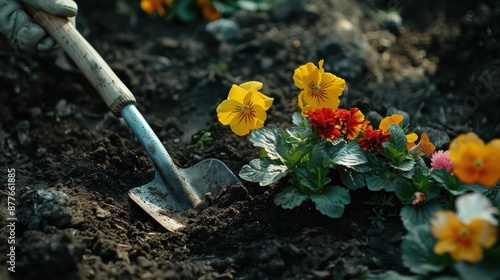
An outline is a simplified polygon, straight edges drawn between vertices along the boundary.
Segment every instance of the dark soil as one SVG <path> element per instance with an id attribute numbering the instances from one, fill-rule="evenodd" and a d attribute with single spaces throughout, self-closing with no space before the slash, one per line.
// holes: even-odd
<path id="1" fill-rule="evenodd" d="M 342 218 L 332 219 L 323 216 L 307 203 L 295 210 L 284 210 L 274 205 L 273 196 L 287 185 L 286 179 L 267 187 L 245 182 L 223 189 L 215 199 L 183 214 L 188 226 L 176 232 L 168 232 L 128 198 L 128 190 L 151 181 L 154 172 L 149 159 L 123 121 L 111 115 L 99 96 L 62 50 L 46 54 L 30 55 L 0 51 L 0 178 L 6 186 L 9 167 L 16 170 L 16 188 L 15 273 L 7 272 L 8 234 L 7 192 L 2 191 L 0 230 L 2 242 L 0 248 L 0 279 L 353 279 L 369 272 L 375 273 L 390 270 L 408 273 L 400 261 L 400 243 L 405 233 L 395 208 L 387 207 L 381 227 L 373 223 L 374 206 L 365 204 L 375 195 L 364 189 L 351 192 L 352 201 Z M 236 175 L 245 163 L 258 156 L 258 150 L 243 137 L 238 137 L 216 120 L 215 107 L 226 97 L 231 85 L 251 80 L 264 82 L 263 92 L 275 98 L 266 125 L 288 126 L 295 108 L 298 91 L 292 81 L 293 69 L 307 62 L 325 59 L 325 69 L 347 79 L 348 87 L 341 100 L 341 107 L 357 106 L 374 120 L 392 106 L 409 111 L 415 131 L 427 131 L 439 148 L 446 148 L 450 138 L 472 129 L 486 140 L 500 136 L 499 56 L 500 52 L 500 3 L 496 0 L 483 2 L 438 0 L 423 4 L 418 1 L 370 1 L 374 6 L 343 0 L 311 1 L 300 7 L 295 0 L 268 12 L 239 11 L 229 16 L 240 25 L 239 36 L 227 42 L 219 42 L 205 30 L 206 21 L 187 23 L 151 19 L 138 12 L 137 17 L 116 13 L 115 1 L 81 1 L 77 27 L 136 96 L 139 108 L 178 165 L 186 168 L 206 158 L 220 158 Z M 377 9 L 395 8 L 401 12 L 403 24 L 381 18 Z M 193 135 L 202 130 L 210 131 L 214 139 L 201 148 L 191 141 Z"/>

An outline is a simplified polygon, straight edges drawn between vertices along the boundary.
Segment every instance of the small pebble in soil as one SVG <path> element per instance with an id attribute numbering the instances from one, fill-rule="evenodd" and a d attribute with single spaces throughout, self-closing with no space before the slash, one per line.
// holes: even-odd
<path id="1" fill-rule="evenodd" d="M 35 154 L 35 158 L 38 159 L 43 158 L 47 153 L 47 149 L 43 147 L 41 147 L 37 149 Z"/>
<path id="2" fill-rule="evenodd" d="M 29 129 L 30 125 L 28 121 L 24 120 L 17 124 L 15 128 L 17 136 L 18 141 L 21 146 L 27 146 L 30 144 L 31 140 L 29 136 Z"/>
<path id="3" fill-rule="evenodd" d="M 224 42 L 233 40 L 237 38 L 239 31 L 239 27 L 236 22 L 229 19 L 222 18 L 211 22 L 206 25 L 206 30 L 210 33 L 220 42 Z"/>
<path id="4" fill-rule="evenodd" d="M 57 190 L 49 190 L 41 189 L 39 190 L 33 190 L 23 194 L 19 200 L 19 205 L 17 211 L 18 217 L 22 224 L 22 225 L 31 230 L 41 230 L 46 232 L 50 230 L 54 227 L 63 228 L 70 222 L 71 217 L 70 202 L 66 194 Z"/>

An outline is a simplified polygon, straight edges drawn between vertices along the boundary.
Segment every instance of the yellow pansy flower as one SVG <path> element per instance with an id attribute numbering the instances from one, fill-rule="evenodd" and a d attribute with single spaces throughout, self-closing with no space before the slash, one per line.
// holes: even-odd
<path id="1" fill-rule="evenodd" d="M 493 187 L 500 179 L 500 139 L 494 139 L 487 144 L 474 133 L 470 131 L 469 133 L 460 135 L 453 140 L 450 144 L 450 158 L 454 165 L 453 172 L 461 181 L 467 184 L 478 183 L 488 187 Z"/>
<path id="2" fill-rule="evenodd" d="M 302 111 L 304 117 L 309 110 L 314 111 L 315 109 L 328 108 L 335 110 L 338 108 L 340 102 L 339 98 L 342 94 L 346 86 L 345 80 L 325 71 L 323 67 L 324 60 L 320 60 L 318 64 L 319 68 L 310 62 L 295 69 L 293 77 L 294 82 L 297 87 L 302 90 L 298 97 L 298 105 Z"/>
<path id="3" fill-rule="evenodd" d="M 232 131 L 239 136 L 247 135 L 251 130 L 263 127 L 264 122 L 267 117 L 266 111 L 271 107 L 273 101 L 274 100 L 257 91 L 262 87 L 262 84 L 251 84 L 244 83 L 243 86 L 233 85 L 228 95 L 228 99 L 223 101 L 217 108 L 217 112 L 218 120 L 224 125 L 229 125 Z"/>
<path id="4" fill-rule="evenodd" d="M 388 131 L 388 129 L 389 125 L 394 123 L 398 125 L 400 125 L 404 118 L 404 116 L 400 114 L 394 114 L 390 116 L 385 116 L 387 117 L 383 118 L 379 125 L 379 129 L 383 130 L 384 131 Z"/>
<path id="5" fill-rule="evenodd" d="M 450 253 L 451 257 L 456 261 L 466 261 L 472 263 L 476 263 L 483 259 L 483 248 L 490 248 L 494 246 L 497 240 L 498 234 L 496 225 L 499 223 L 493 215 L 498 213 L 498 209 L 494 208 L 486 197 L 479 193 L 470 193 L 457 198 L 456 203 L 457 213 L 449 210 L 435 212 L 431 220 L 431 232 L 437 241 L 434 247 L 434 253 L 439 254 Z"/>

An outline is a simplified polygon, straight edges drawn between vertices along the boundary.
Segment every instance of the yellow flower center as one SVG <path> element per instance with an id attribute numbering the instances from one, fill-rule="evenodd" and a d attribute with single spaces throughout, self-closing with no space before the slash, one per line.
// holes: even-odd
<path id="1" fill-rule="evenodd" d="M 465 237 L 469 235 L 469 230 L 468 232 L 467 228 L 462 228 L 460 231 L 460 236 Z"/>
<path id="2" fill-rule="evenodd" d="M 474 162 L 474 166 L 477 168 L 482 168 L 483 166 L 483 161 L 480 159 L 476 159 Z"/>

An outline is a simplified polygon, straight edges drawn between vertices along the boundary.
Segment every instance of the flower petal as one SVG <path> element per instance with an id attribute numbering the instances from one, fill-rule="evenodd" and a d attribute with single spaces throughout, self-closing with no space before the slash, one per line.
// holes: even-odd
<path id="1" fill-rule="evenodd" d="M 380 123 L 379 125 L 379 129 L 386 131 L 388 130 L 388 126 L 391 124 L 395 123 L 399 125 L 400 125 L 404 117 L 402 116 L 404 115 L 397 114 L 393 114 L 393 115 L 385 117 Z"/>
<path id="2" fill-rule="evenodd" d="M 431 234 L 439 240 L 447 239 L 451 239 L 455 236 L 462 226 L 463 226 L 458 218 L 454 212 L 450 210 L 444 210 L 440 211 L 436 211 L 433 215 L 431 219 Z"/>
<path id="3" fill-rule="evenodd" d="M 224 100 L 216 109 L 219 122 L 220 122 L 224 125 L 229 125 L 233 119 L 237 116 L 237 112 L 236 109 L 240 107 L 241 107 L 242 103 L 232 100 Z"/>
<path id="4" fill-rule="evenodd" d="M 240 103 L 240 104 L 244 104 L 244 100 L 247 95 L 248 95 L 248 91 L 245 89 L 241 87 L 233 84 L 228 95 L 228 99 L 236 101 Z"/>
<path id="5" fill-rule="evenodd" d="M 457 198 L 455 202 L 457 214 L 458 217 L 463 223 L 468 224 L 475 219 L 481 219 L 487 221 L 493 225 L 498 225 L 498 220 L 493 216 L 500 212 L 497 208 L 493 207 L 491 203 L 487 197 L 480 193 L 469 193 L 461 196 Z"/>
<path id="6" fill-rule="evenodd" d="M 454 250 L 450 252 L 452 257 L 455 261 L 466 261 L 472 263 L 476 263 L 480 261 L 483 257 L 483 248 L 477 243 L 473 243 L 468 246 L 460 246 L 460 244 L 455 244 L 455 248 Z"/>
<path id="7" fill-rule="evenodd" d="M 239 85 L 240 87 L 245 89 L 248 90 L 253 87 L 255 90 L 259 90 L 262 89 L 263 85 L 263 83 L 262 82 L 254 81 L 250 81 L 243 83 Z"/>
<path id="8" fill-rule="evenodd" d="M 431 154 L 435 151 L 436 147 L 431 143 L 429 138 L 427 134 L 424 131 L 421 136 L 420 142 L 420 146 L 419 150 L 423 152 L 427 156 Z"/>
<path id="9" fill-rule="evenodd" d="M 482 245 L 485 248 L 491 248 L 496 243 L 498 234 L 496 225 L 492 224 L 488 221 L 478 218 L 471 221 L 468 227 L 474 234 L 473 236 L 475 243 Z"/>

